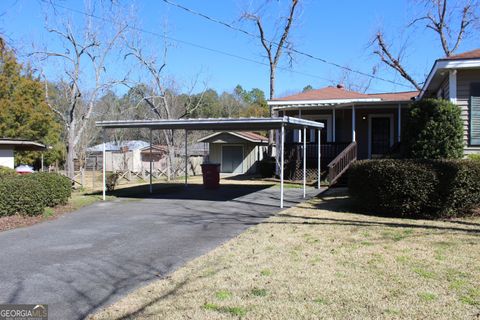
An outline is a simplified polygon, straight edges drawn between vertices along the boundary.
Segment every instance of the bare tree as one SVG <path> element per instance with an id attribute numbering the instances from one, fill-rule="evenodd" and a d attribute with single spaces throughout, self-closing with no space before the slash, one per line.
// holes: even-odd
<path id="1" fill-rule="evenodd" d="M 141 86 L 136 87 L 141 97 L 142 97 L 134 108 L 138 108 L 144 102 L 149 108 L 150 114 L 159 119 L 175 119 L 187 117 L 199 107 L 202 99 L 193 101 L 191 93 L 197 85 L 198 77 L 193 81 L 190 90 L 187 94 L 183 95 L 184 99 L 180 99 L 176 89 L 175 81 L 170 79 L 164 74 L 165 72 L 169 44 L 165 41 L 163 51 L 163 55 L 161 59 L 154 57 L 148 57 L 140 47 L 140 44 L 126 41 L 129 52 L 125 57 L 133 56 L 137 61 L 146 71 L 151 80 L 151 85 L 147 87 Z M 181 144 L 184 139 L 180 138 L 184 134 L 177 131 L 176 133 L 172 130 L 162 130 L 163 138 L 168 150 L 167 159 L 167 179 L 169 180 L 174 176 L 177 169 L 176 158 L 176 145 Z"/>
<path id="2" fill-rule="evenodd" d="M 409 23 L 408 27 L 421 23 L 425 23 L 424 27 L 434 31 L 438 37 L 443 51 L 446 57 L 453 55 L 457 50 L 473 24 L 478 18 L 475 13 L 479 6 L 478 0 L 467 0 L 462 5 L 454 7 L 450 10 L 448 0 L 422 0 L 425 10 L 425 14 L 418 18 L 413 19 L 411 23 Z M 402 49 L 398 55 L 394 54 L 392 48 L 385 40 L 384 33 L 380 31 L 375 35 L 374 42 L 377 46 L 374 52 L 380 59 L 385 64 L 396 71 L 406 80 L 414 86 L 418 90 L 422 89 L 420 85 L 406 69 L 402 60 L 402 54 L 406 46 L 402 46 Z M 458 23 L 458 27 L 453 26 Z"/>
<path id="3" fill-rule="evenodd" d="M 117 84 L 122 83 L 126 79 L 114 80 L 106 78 L 106 60 L 122 34 L 127 29 L 127 24 L 115 24 L 116 29 L 110 37 L 100 35 L 101 28 L 94 26 L 89 20 L 85 25 L 85 29 L 75 33 L 72 22 L 64 22 L 62 27 L 47 27 L 48 32 L 57 36 L 62 42 L 64 46 L 64 51 L 39 51 L 33 53 L 40 55 L 42 60 L 47 60 L 53 58 L 61 59 L 65 78 L 60 79 L 58 88 L 64 95 L 66 105 L 58 105 L 51 95 L 45 78 L 46 100 L 49 106 L 57 115 L 65 127 L 67 149 L 66 170 L 69 177 L 74 178 L 74 158 L 79 144 L 93 114 L 97 100 L 102 94 Z M 93 78 L 92 88 L 88 89 L 83 88 L 81 84 Z"/>
<path id="4" fill-rule="evenodd" d="M 269 85 L 269 99 L 272 100 L 275 96 L 275 88 L 276 70 L 284 49 L 286 49 L 288 55 L 291 57 L 291 52 L 292 44 L 289 40 L 290 31 L 295 17 L 295 13 L 300 0 L 291 0 L 288 15 L 281 28 L 279 40 L 273 40 L 268 38 L 266 34 L 264 25 L 262 21 L 262 17 L 258 13 L 245 12 L 242 16 L 243 19 L 250 20 L 254 22 L 258 30 L 260 41 L 267 55 L 270 70 Z M 269 133 L 269 154 L 272 155 L 274 140 L 273 129 Z"/>

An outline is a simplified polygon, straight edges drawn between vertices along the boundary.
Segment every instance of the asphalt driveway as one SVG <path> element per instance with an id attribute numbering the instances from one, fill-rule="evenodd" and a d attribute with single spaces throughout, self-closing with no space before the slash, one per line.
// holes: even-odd
<path id="1" fill-rule="evenodd" d="M 146 198 L 123 198 L 113 201 L 94 204 L 55 220 L 25 228 L 0 232 L 0 303 L 36 303 L 49 304 L 49 319 L 82 319 L 99 307 L 107 305 L 133 289 L 171 272 L 189 260 L 203 254 L 278 211 L 279 195 L 278 187 L 227 185 L 216 191 L 206 191 L 197 185 L 179 188 Z M 285 196 L 287 207 L 301 202 L 302 189 L 286 189 Z M 314 189 L 308 189 L 309 197 L 319 192 Z"/>

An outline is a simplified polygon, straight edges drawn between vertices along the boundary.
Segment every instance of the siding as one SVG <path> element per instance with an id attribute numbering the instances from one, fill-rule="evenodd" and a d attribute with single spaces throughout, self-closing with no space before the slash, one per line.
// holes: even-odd
<path id="1" fill-rule="evenodd" d="M 472 82 L 480 82 L 480 74 L 479 70 L 459 70 L 457 74 L 457 104 L 461 110 L 461 116 L 464 123 L 464 140 L 466 145 L 465 152 L 467 154 L 471 153 L 480 152 L 480 147 L 469 147 L 469 114 L 470 86 Z"/>
<path id="2" fill-rule="evenodd" d="M 210 143 L 209 152 L 209 161 L 212 163 L 222 163 L 222 146 L 242 146 L 243 150 L 244 158 L 242 162 L 242 173 L 256 173 L 256 166 L 257 162 L 263 158 L 263 153 L 267 147 L 263 146 L 258 146 L 252 143 Z"/>

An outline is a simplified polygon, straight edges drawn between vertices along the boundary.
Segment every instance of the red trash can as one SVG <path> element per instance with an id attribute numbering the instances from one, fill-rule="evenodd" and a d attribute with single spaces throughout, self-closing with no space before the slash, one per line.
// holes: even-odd
<path id="1" fill-rule="evenodd" d="M 202 168 L 203 184 L 206 189 L 217 189 L 219 188 L 220 176 L 220 164 L 210 163 L 208 164 L 202 164 L 201 166 Z"/>

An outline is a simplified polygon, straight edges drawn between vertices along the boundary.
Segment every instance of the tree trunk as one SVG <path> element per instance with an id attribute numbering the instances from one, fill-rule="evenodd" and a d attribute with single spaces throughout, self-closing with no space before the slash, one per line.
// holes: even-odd
<path id="1" fill-rule="evenodd" d="M 269 157 L 273 157 L 274 136 L 275 134 L 274 130 L 270 130 L 268 134 L 268 155 Z M 270 76 L 270 89 L 269 100 L 272 100 L 274 96 L 275 88 L 275 70 L 273 70 L 271 65 Z M 270 106 L 270 117 L 274 116 L 274 115 Z"/>
<path id="2" fill-rule="evenodd" d="M 74 178 L 74 169 L 75 147 L 75 127 L 74 123 L 72 123 L 68 131 L 67 151 L 66 168 L 66 173 L 69 178 L 72 179 Z"/>

